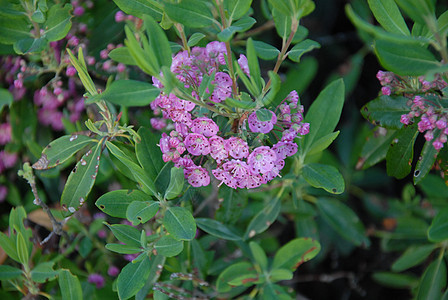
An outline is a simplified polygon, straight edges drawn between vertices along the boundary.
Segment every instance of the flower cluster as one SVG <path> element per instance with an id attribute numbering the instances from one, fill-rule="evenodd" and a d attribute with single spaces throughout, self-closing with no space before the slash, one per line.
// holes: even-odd
<path id="1" fill-rule="evenodd" d="M 299 148 L 293 139 L 309 133 L 309 124 L 303 122 L 303 108 L 299 103 L 297 92 L 293 91 L 282 102 L 275 112 L 265 109 L 254 109 L 243 114 L 237 122 L 241 128 L 230 132 L 223 132 L 218 125 L 196 101 L 214 107 L 232 95 L 232 79 L 222 68 L 226 63 L 226 48 L 223 42 L 211 42 L 205 48 L 195 47 L 190 52 L 180 51 L 173 59 L 171 70 L 186 88 L 192 88 L 192 101 L 181 99 L 172 93 L 166 94 L 160 81 L 153 77 L 153 84 L 163 91 L 151 104 L 154 113 L 163 117 L 151 119 L 152 126 L 158 130 L 167 127 L 167 119 L 175 123 L 169 134 L 163 133 L 159 144 L 165 162 L 173 161 L 176 167 L 183 168 L 186 179 L 194 187 L 207 186 L 210 182 L 210 172 L 219 181 L 232 188 L 255 188 L 277 177 L 284 166 L 286 157 L 294 155 Z M 205 76 L 210 76 L 214 74 L 211 91 L 207 90 L 208 96 L 202 99 L 198 96 L 197 89 Z M 271 146 L 263 145 L 263 140 L 266 134 L 283 130 L 282 136 Z M 242 54 L 238 62 L 243 72 L 250 76 L 246 57 Z M 247 135 L 237 134 L 247 130 L 247 123 L 250 131 Z"/>
<path id="2" fill-rule="evenodd" d="M 447 141 L 448 131 L 448 115 L 438 103 L 433 99 L 439 96 L 434 93 L 443 89 L 448 85 L 438 74 L 433 82 L 425 81 L 424 77 L 418 77 L 418 82 L 410 80 L 406 78 L 398 76 L 391 72 L 378 71 L 377 77 L 383 87 L 381 91 L 383 95 L 402 94 L 410 99 L 408 102 L 410 109 L 409 113 L 401 115 L 400 122 L 405 125 L 409 125 L 415 122 L 418 117 L 418 128 L 419 132 L 424 133 L 424 137 L 428 142 L 432 142 L 433 147 L 437 150 L 441 149 Z"/>

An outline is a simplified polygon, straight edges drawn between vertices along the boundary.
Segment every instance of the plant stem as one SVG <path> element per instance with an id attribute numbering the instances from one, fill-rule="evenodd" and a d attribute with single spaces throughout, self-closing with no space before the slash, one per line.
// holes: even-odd
<path id="1" fill-rule="evenodd" d="M 181 37 L 182 42 L 183 44 L 183 48 L 188 51 L 189 56 L 191 54 L 191 50 L 188 44 L 185 33 L 183 27 L 183 25 L 178 23 L 175 23 L 175 27 L 178 31 Z"/>

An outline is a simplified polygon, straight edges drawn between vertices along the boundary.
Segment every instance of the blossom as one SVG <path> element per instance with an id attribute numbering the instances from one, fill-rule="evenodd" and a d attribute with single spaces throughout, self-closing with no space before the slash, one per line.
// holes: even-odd
<path id="1" fill-rule="evenodd" d="M 88 276 L 88 282 L 94 284 L 95 284 L 96 288 L 99 289 L 103 288 L 105 284 L 105 280 L 103 276 L 97 273 L 93 273 Z"/>
<path id="2" fill-rule="evenodd" d="M 263 110 L 268 112 L 271 116 L 270 120 L 266 121 L 261 121 L 258 117 L 256 112 L 253 112 L 250 116 L 249 114 L 248 121 L 249 127 L 252 132 L 257 132 L 264 133 L 264 134 L 268 133 L 273 129 L 274 125 L 277 121 L 277 117 L 276 116 L 272 111 L 268 110 Z"/>
<path id="3" fill-rule="evenodd" d="M 107 270 L 108 275 L 112 277 L 116 277 L 120 272 L 119 268 L 113 265 L 111 265 L 110 267 L 109 265 L 108 272 Z"/>
<path id="4" fill-rule="evenodd" d="M 212 158 L 216 160 L 219 165 L 223 160 L 227 159 L 229 154 L 225 147 L 225 142 L 223 138 L 218 136 L 214 136 L 209 139 L 210 145 L 210 154 Z"/>
<path id="5" fill-rule="evenodd" d="M 214 90 L 210 98 L 210 100 L 216 103 L 222 102 L 223 101 L 227 98 L 231 96 L 232 85 L 232 81 L 230 77 L 227 73 L 222 72 L 218 72 L 215 74 L 215 78 L 212 83 L 212 84 L 216 85 L 215 86 Z"/>
<path id="6" fill-rule="evenodd" d="M 297 144 L 290 141 L 281 141 L 277 143 L 272 147 L 272 150 L 276 153 L 277 159 L 281 160 L 285 159 L 285 158 L 293 155 L 298 151 L 298 147 Z"/>
<path id="7" fill-rule="evenodd" d="M 240 54 L 240 56 L 238 60 L 237 59 L 239 66 L 240 66 L 242 71 L 248 76 L 250 76 L 250 71 L 249 69 L 247 57 L 243 54 Z"/>
<path id="8" fill-rule="evenodd" d="M 210 144 L 208 140 L 204 135 L 195 133 L 192 133 L 188 134 L 185 140 L 185 144 L 187 151 L 193 155 L 206 155 L 210 153 Z"/>
<path id="9" fill-rule="evenodd" d="M 212 120 L 208 118 L 204 117 L 202 117 L 196 119 L 192 121 L 191 127 L 191 131 L 195 133 L 203 134 L 204 136 L 209 137 L 216 135 L 218 133 L 219 129 L 218 125 Z"/>
<path id="10" fill-rule="evenodd" d="M 12 138 L 12 129 L 10 123 L 4 123 L 0 124 L 0 145 L 4 145 L 10 142 Z"/>
<path id="11" fill-rule="evenodd" d="M 194 187 L 206 186 L 209 185 L 210 181 L 210 177 L 208 172 L 205 168 L 201 167 L 195 167 L 191 168 L 187 168 L 184 172 L 184 173 L 187 177 L 188 182 Z"/>
<path id="12" fill-rule="evenodd" d="M 260 173 L 264 174 L 272 170 L 277 159 L 277 155 L 270 147 L 266 146 L 260 146 L 253 150 L 251 154 L 248 157 L 247 161 L 250 168 L 254 174 Z"/>
<path id="13" fill-rule="evenodd" d="M 245 141 L 238 137 L 231 137 L 227 140 L 226 140 L 224 145 L 226 150 L 228 151 L 229 155 L 236 159 L 240 159 L 245 158 L 249 155 L 249 148 L 248 144 Z"/>

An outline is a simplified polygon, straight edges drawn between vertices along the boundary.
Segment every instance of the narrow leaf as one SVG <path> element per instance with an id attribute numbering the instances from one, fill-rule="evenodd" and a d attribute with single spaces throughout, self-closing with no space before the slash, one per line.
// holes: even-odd
<path id="1" fill-rule="evenodd" d="M 448 239 L 448 208 L 445 208 L 438 212 L 434 219 L 433 220 L 431 226 L 429 227 L 428 234 L 428 239 L 433 242 L 441 242 Z"/>
<path id="2" fill-rule="evenodd" d="M 390 32 L 409 36 L 410 34 L 409 30 L 400 11 L 398 7 L 394 1 L 382 0 L 368 0 L 368 4 L 376 19 L 382 26 L 385 29 Z"/>
<path id="3" fill-rule="evenodd" d="M 117 282 L 117 287 L 119 298 L 124 300 L 128 299 L 137 294 L 140 289 L 144 286 L 150 274 L 151 268 L 151 264 L 149 259 L 146 255 L 141 261 L 134 263 L 130 262 L 122 269 L 118 277 Z"/>
<path id="4" fill-rule="evenodd" d="M 313 163 L 304 166 L 302 170 L 302 174 L 305 180 L 312 186 L 318 188 L 322 188 L 328 192 L 335 194 L 340 194 L 344 192 L 345 186 L 344 179 L 340 173 L 335 167 L 328 165 Z"/>
<path id="5" fill-rule="evenodd" d="M 441 299 L 442 294 L 442 290 L 446 288 L 447 274 L 447 268 L 445 263 L 443 257 L 440 258 L 432 262 L 425 271 L 421 279 L 416 299 L 418 300 L 429 299 Z"/>
<path id="6" fill-rule="evenodd" d="M 8 265 L 0 265 L 0 280 L 9 280 L 14 279 L 19 277 L 23 274 L 22 270 Z"/>
<path id="7" fill-rule="evenodd" d="M 240 240 L 242 239 L 238 234 L 234 232 L 229 228 L 225 225 L 218 221 L 213 219 L 203 218 L 196 218 L 196 222 L 199 228 L 204 231 L 212 235 L 222 239 L 229 240 Z"/>
<path id="8" fill-rule="evenodd" d="M 148 105 L 160 94 L 160 90 L 151 84 L 144 82 L 133 80 L 118 80 L 111 83 L 101 95 L 101 98 L 114 104 L 115 104 L 127 107 L 136 106 L 144 106 Z"/>
<path id="9" fill-rule="evenodd" d="M 416 138 L 418 134 L 418 131 L 415 124 L 407 127 L 404 127 L 398 132 L 396 137 L 394 138 L 388 151 L 386 157 L 386 161 L 387 173 L 389 176 L 393 176 L 399 179 L 403 178 L 409 174 L 411 170 L 412 166 L 413 155 L 414 149 L 414 145 Z"/>
<path id="10" fill-rule="evenodd" d="M 115 4 L 124 12 L 137 17 L 142 18 L 146 15 L 149 15 L 159 21 L 163 18 L 162 17 L 163 11 L 161 5 L 157 1 L 149 0 L 114 0 Z"/>
<path id="11" fill-rule="evenodd" d="M 414 184 L 418 184 L 429 172 L 433 166 L 438 154 L 438 150 L 436 150 L 432 144 L 432 141 L 426 141 L 424 145 L 421 153 L 415 168 L 414 175 Z"/>

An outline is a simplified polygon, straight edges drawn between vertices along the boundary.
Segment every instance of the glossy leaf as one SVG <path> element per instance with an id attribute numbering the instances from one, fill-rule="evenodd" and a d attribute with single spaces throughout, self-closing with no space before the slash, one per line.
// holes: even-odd
<path id="1" fill-rule="evenodd" d="M 98 141 L 83 135 L 73 134 L 75 135 L 66 135 L 59 138 L 53 141 L 42 151 L 42 155 L 40 159 L 32 166 L 34 169 L 41 170 L 52 168 L 66 161 L 76 153 L 91 143 L 98 142 Z"/>
<path id="2" fill-rule="evenodd" d="M 56 4 L 51 7 L 47 14 L 47 20 L 44 26 L 45 30 L 44 37 L 49 41 L 57 41 L 62 39 L 66 36 L 69 31 L 71 27 L 71 10 L 73 9 L 72 5 L 68 4 L 62 6 L 62 4 Z"/>
<path id="3" fill-rule="evenodd" d="M 244 235 L 244 240 L 251 238 L 257 234 L 263 232 L 276 220 L 281 208 L 279 197 L 270 200 L 264 208 L 253 217 L 248 226 Z"/>
<path id="4" fill-rule="evenodd" d="M 389 71 L 390 71 L 402 76 L 415 76 L 424 75 L 429 71 L 440 66 L 440 63 L 435 58 L 433 54 L 428 50 L 418 45 L 409 44 L 404 47 L 402 44 L 383 40 L 377 40 L 374 46 L 375 52 L 382 66 Z"/>
<path id="5" fill-rule="evenodd" d="M 196 28 L 206 27 L 212 25 L 215 21 L 212 13 L 207 5 L 203 1 L 197 0 L 184 0 L 179 3 L 174 3 L 164 2 L 164 10 L 169 17 L 174 21 L 182 24 L 189 27 Z"/>
<path id="6" fill-rule="evenodd" d="M 163 224 L 166 229 L 175 239 L 182 240 L 192 240 L 196 234 L 196 224 L 194 219 L 190 212 L 186 208 L 180 207 L 169 207 L 166 211 L 163 220 Z"/>
<path id="7" fill-rule="evenodd" d="M 69 216 L 79 209 L 83 204 L 90 192 L 96 179 L 98 172 L 101 152 L 102 142 L 99 142 L 93 150 L 89 150 L 80 160 L 70 174 L 68 178 L 61 197 L 61 206 L 67 210 L 63 212 L 65 216 Z"/>
<path id="8" fill-rule="evenodd" d="M 399 97 L 392 97 L 383 95 L 371 101 L 364 106 L 361 110 L 362 115 L 371 122 L 376 125 L 383 127 L 394 129 L 399 129 L 403 127 L 403 125 L 400 121 L 401 115 L 409 113 L 410 108 L 407 104 L 409 99 L 405 97 L 397 96 Z"/>
<path id="9" fill-rule="evenodd" d="M 278 56 L 280 52 L 278 49 L 271 45 L 261 41 L 253 41 L 254 47 L 258 56 L 259 57 L 264 60 L 272 60 L 277 59 Z"/>
<path id="10" fill-rule="evenodd" d="M 338 136 L 340 132 L 341 131 L 337 131 L 328 134 L 315 141 L 308 152 L 308 155 L 312 155 L 320 152 L 328 148 L 331 144 Z"/>
<path id="11" fill-rule="evenodd" d="M 198 227 L 209 234 L 225 240 L 241 240 L 241 236 L 240 236 L 225 225 L 218 221 L 213 219 L 203 218 L 196 218 L 196 222 Z"/>
<path id="12" fill-rule="evenodd" d="M 305 155 L 314 143 L 328 134 L 333 132 L 336 126 L 339 121 L 345 97 L 344 96 L 344 84 L 342 80 L 336 80 L 328 85 L 319 95 L 315 101 L 314 101 L 305 117 L 305 122 L 311 123 L 309 133 L 301 139 L 301 143 L 302 147 L 300 147 L 301 155 Z"/>
<path id="13" fill-rule="evenodd" d="M 302 172 L 303 178 L 312 186 L 318 188 L 322 188 L 330 193 L 337 194 L 343 193 L 345 188 L 345 183 L 343 178 L 339 171 L 335 167 L 328 165 L 313 163 L 307 164 L 303 167 Z"/>
<path id="14" fill-rule="evenodd" d="M 126 218 L 126 212 L 128 207 L 130 203 L 135 202 L 141 202 L 145 201 L 150 200 L 150 197 L 146 194 L 138 190 L 116 190 L 107 193 L 101 196 L 95 203 L 98 208 L 105 213 L 113 217 L 122 218 Z"/>
<path id="15" fill-rule="evenodd" d="M 58 271 L 53 270 L 53 268 L 54 262 L 43 262 L 34 267 L 31 272 L 31 278 L 34 282 L 43 283 L 47 281 L 47 280 L 51 280 L 55 279 L 58 274 Z"/>
<path id="16" fill-rule="evenodd" d="M 117 224 L 111 225 L 107 223 L 104 224 L 111 230 L 114 235 L 119 241 L 124 243 L 127 245 L 138 248 L 141 247 L 140 238 L 141 234 L 139 230 L 129 225 L 123 224 Z"/>
<path id="17" fill-rule="evenodd" d="M 155 180 L 162 169 L 164 165 L 160 148 L 158 145 L 160 140 L 160 136 L 154 133 L 149 129 L 143 126 L 139 128 L 138 133 L 141 139 L 135 146 L 135 150 L 137 158 L 140 164 L 146 172 L 150 175 L 151 179 Z"/>
<path id="18" fill-rule="evenodd" d="M 416 165 L 414 173 L 414 184 L 418 184 L 429 172 L 433 166 L 435 161 L 438 154 L 438 150 L 436 150 L 432 144 L 432 141 L 426 141 L 420 154 L 420 156 Z"/>
<path id="19" fill-rule="evenodd" d="M 156 1 L 152 0 L 114 0 L 115 4 L 124 12 L 131 15 L 141 18 L 146 15 L 149 15 L 159 21 L 163 18 L 162 17 L 163 11 L 160 4 Z"/>
<path id="20" fill-rule="evenodd" d="M 408 248 L 391 266 L 391 270 L 395 272 L 401 272 L 408 269 L 420 264 L 425 261 L 428 257 L 434 250 L 436 247 L 435 243 L 431 245 L 413 246 Z"/>
<path id="21" fill-rule="evenodd" d="M 159 239 L 154 245 L 154 249 L 157 251 L 157 255 L 161 255 L 167 257 L 172 257 L 177 255 L 182 252 L 182 251 L 184 247 L 184 242 L 175 239 L 169 235 L 166 235 Z"/>
<path id="22" fill-rule="evenodd" d="M 429 226 L 428 235 L 428 239 L 433 242 L 441 242 L 448 239 L 448 208 L 447 208 L 440 210 L 432 221 L 430 228 Z"/>
<path id="23" fill-rule="evenodd" d="M 133 254 L 142 252 L 144 250 L 140 247 L 138 247 L 134 245 L 119 244 L 113 243 L 109 243 L 105 245 L 105 248 L 111 251 L 122 254 Z"/>
<path id="24" fill-rule="evenodd" d="M 376 19 L 382 26 L 385 29 L 390 32 L 399 34 L 404 35 L 410 35 L 410 32 L 398 7 L 394 1 L 382 0 L 368 0 L 368 4 Z"/>
<path id="25" fill-rule="evenodd" d="M 61 292 L 62 296 L 62 299 L 67 300 L 83 300 L 83 294 L 79 280 L 76 275 L 72 275 L 70 271 L 65 269 L 61 269 L 60 271 L 59 269 L 59 279 L 58 279 Z"/>
<path id="26" fill-rule="evenodd" d="M 178 168 L 174 167 L 172 168 L 171 169 L 171 173 L 170 182 L 168 187 L 166 190 L 164 198 L 169 200 L 173 199 L 180 195 L 183 189 L 185 179 L 184 172 L 183 168 Z"/>
<path id="27" fill-rule="evenodd" d="M 318 42 L 308 39 L 305 40 L 300 42 L 295 45 L 288 53 L 288 58 L 293 61 L 296 62 L 300 62 L 301 57 L 305 54 L 315 49 L 319 49 L 320 48 L 320 44 Z"/>
<path id="28" fill-rule="evenodd" d="M 310 238 L 298 238 L 289 242 L 283 246 L 276 252 L 272 265 L 272 269 L 283 269 L 294 270 L 298 268 L 301 264 L 308 261 L 316 256 L 319 252 L 321 248 L 319 242 Z"/>
<path id="29" fill-rule="evenodd" d="M 151 84 L 145 82 L 133 80 L 118 80 L 111 83 L 101 95 L 101 98 L 114 104 L 115 104 L 127 107 L 136 106 L 144 106 L 148 105 L 160 94 L 160 90 Z"/>
<path id="30" fill-rule="evenodd" d="M 319 198 L 316 204 L 322 218 L 329 223 L 336 232 L 349 241 L 358 246 L 364 244 L 367 246 L 371 243 L 365 234 L 365 229 L 362 223 L 354 211 L 344 204 L 339 200 L 333 199 Z"/>
<path id="31" fill-rule="evenodd" d="M 151 264 L 149 259 L 146 255 L 141 261 L 134 263 L 130 262 L 122 269 L 118 277 L 117 282 L 117 286 L 118 294 L 120 299 L 128 299 L 137 294 L 139 291 L 145 284 L 150 274 L 151 268 Z"/>
<path id="32" fill-rule="evenodd" d="M 414 123 L 414 125 L 402 128 L 397 134 L 395 138 L 394 138 L 386 156 L 386 161 L 387 173 L 389 176 L 393 176 L 399 179 L 403 178 L 408 175 L 411 171 L 415 140 L 418 134 L 418 131 Z"/>
<path id="33" fill-rule="evenodd" d="M 0 280 L 9 280 L 14 279 L 19 277 L 23 274 L 22 270 L 8 265 L 0 265 Z"/>
<path id="34" fill-rule="evenodd" d="M 447 274 L 447 268 L 444 260 L 439 258 L 431 263 L 425 271 L 421 279 L 416 299 L 418 300 L 429 299 L 440 299 L 442 295 L 442 290 L 446 288 Z"/>
<path id="35" fill-rule="evenodd" d="M 154 217 L 159 209 L 159 202 L 153 201 L 135 201 L 131 202 L 127 208 L 126 214 L 126 218 L 135 226 L 139 224 L 143 224 L 150 220 L 150 219 Z"/>
<path id="36" fill-rule="evenodd" d="M 258 275 L 255 269 L 251 263 L 247 262 L 240 262 L 231 265 L 224 270 L 219 276 L 217 280 L 216 288 L 219 293 L 229 292 L 232 288 L 229 282 L 235 283 L 232 285 L 237 285 L 236 282 L 234 281 L 239 281 L 239 286 L 245 283 L 249 284 L 258 280 Z"/>
<path id="37" fill-rule="evenodd" d="M 123 47 L 119 47 L 112 50 L 108 54 L 111 59 L 119 63 L 122 63 L 126 65 L 137 65 L 137 64 L 129 52 L 128 48 L 124 46 Z"/>

